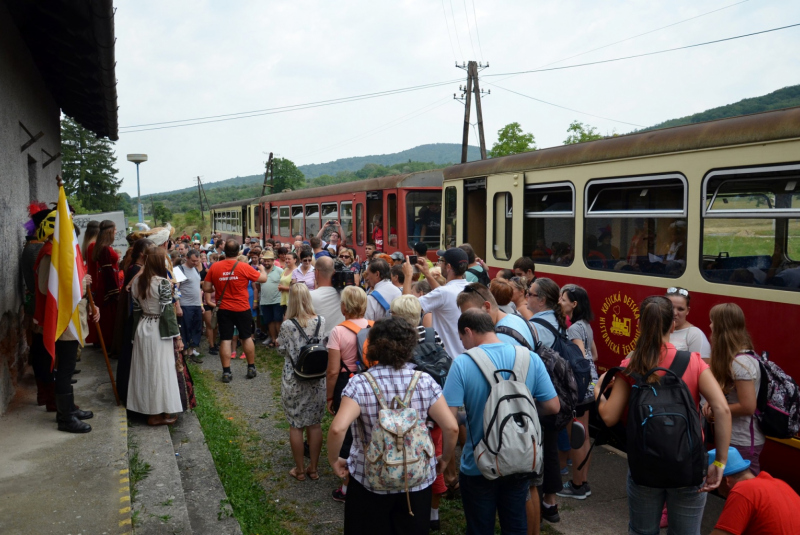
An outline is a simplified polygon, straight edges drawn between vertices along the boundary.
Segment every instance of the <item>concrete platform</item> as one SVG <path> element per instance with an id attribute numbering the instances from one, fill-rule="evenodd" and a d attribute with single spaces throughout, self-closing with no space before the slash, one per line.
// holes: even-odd
<path id="1" fill-rule="evenodd" d="M 93 429 L 89 434 L 73 434 L 57 431 L 54 413 L 47 413 L 44 407 L 36 407 L 36 387 L 31 371 L 20 379 L 17 392 L 6 414 L 0 418 L 0 532 L 5 535 L 94 534 L 120 535 L 131 532 L 127 452 L 127 423 L 125 409 L 116 405 L 102 352 L 86 347 L 77 368 L 82 370 L 74 387 L 76 402 L 83 409 L 94 411 L 94 418 L 87 421 Z"/>

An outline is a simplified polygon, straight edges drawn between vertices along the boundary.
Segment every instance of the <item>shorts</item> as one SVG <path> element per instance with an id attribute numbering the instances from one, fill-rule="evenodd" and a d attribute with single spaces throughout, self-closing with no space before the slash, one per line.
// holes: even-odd
<path id="1" fill-rule="evenodd" d="M 593 402 L 589 402 L 579 405 L 575 408 L 575 416 L 577 417 L 581 417 L 591 410 L 591 409 L 594 404 Z"/>
<path id="2" fill-rule="evenodd" d="M 434 424 L 433 428 L 429 431 L 435 448 L 435 456 L 437 457 L 443 454 L 443 443 L 442 430 L 438 425 Z M 436 477 L 432 486 L 432 491 L 434 495 L 440 495 L 447 492 L 447 487 L 445 483 L 443 474 L 438 474 Z"/>
<path id="3" fill-rule="evenodd" d="M 209 305 L 205 305 L 204 303 L 203 308 L 203 309 L 205 312 L 209 312 L 213 311 L 214 307 L 215 306 Z"/>
<path id="4" fill-rule="evenodd" d="M 283 309 L 280 304 L 268 304 L 266 305 L 260 305 L 262 322 L 265 324 L 276 322 L 283 322 Z"/>
<path id="5" fill-rule="evenodd" d="M 217 315 L 219 331 L 221 341 L 231 341 L 234 335 L 234 328 L 238 329 L 238 333 L 241 340 L 245 340 L 251 338 L 252 334 L 252 318 L 250 310 L 234 311 L 219 309 Z"/>

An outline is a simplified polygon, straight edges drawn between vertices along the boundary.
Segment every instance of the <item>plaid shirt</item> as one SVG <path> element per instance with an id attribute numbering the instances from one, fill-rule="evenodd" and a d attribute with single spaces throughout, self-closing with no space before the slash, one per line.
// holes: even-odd
<path id="1" fill-rule="evenodd" d="M 359 423 L 358 419 L 351 424 L 351 430 L 353 434 L 353 441 L 347 463 L 350 475 L 374 494 L 391 494 L 387 491 L 378 491 L 371 488 L 365 474 L 365 459 L 364 446 L 370 442 L 372 430 L 378 424 L 379 402 L 365 377 L 356 374 L 349 381 L 341 394 L 356 401 L 361 409 L 360 419 L 367 437 L 362 436 L 362 427 Z M 378 384 L 386 401 L 390 406 L 395 395 L 403 399 L 414 372 L 413 365 L 406 364 L 400 371 L 385 365 L 376 365 L 368 370 Z M 411 406 L 417 410 L 419 418 L 423 421 L 427 420 L 429 407 L 443 394 L 441 388 L 429 374 L 422 373 L 411 399 Z M 412 492 L 422 490 L 433 484 L 436 474 L 436 460 L 432 457 L 430 474 L 424 484 L 408 489 Z"/>

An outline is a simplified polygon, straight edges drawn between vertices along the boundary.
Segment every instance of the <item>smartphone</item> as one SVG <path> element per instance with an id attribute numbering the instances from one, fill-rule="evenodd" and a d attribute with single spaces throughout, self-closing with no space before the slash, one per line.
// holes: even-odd
<path id="1" fill-rule="evenodd" d="M 409 261 L 411 265 L 416 265 L 418 260 L 418 256 L 416 255 L 410 255 L 409 257 Z"/>

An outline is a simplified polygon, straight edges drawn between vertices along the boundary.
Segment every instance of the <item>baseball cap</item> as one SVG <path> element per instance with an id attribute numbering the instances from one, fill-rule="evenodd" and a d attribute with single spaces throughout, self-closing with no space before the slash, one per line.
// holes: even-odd
<path id="1" fill-rule="evenodd" d="M 272 250 L 266 250 L 261 254 L 261 258 L 264 259 L 273 259 L 276 257 L 275 256 Z"/>
<path id="2" fill-rule="evenodd" d="M 444 258 L 445 262 L 453 266 L 462 266 L 466 268 L 468 264 L 468 257 L 466 252 L 459 248 L 451 248 L 447 250 L 437 250 L 437 256 Z"/>
<path id="3" fill-rule="evenodd" d="M 401 261 L 405 259 L 405 257 L 402 253 L 398 251 L 391 254 L 391 258 L 394 260 L 401 260 Z"/>
<path id="4" fill-rule="evenodd" d="M 427 253 L 428 247 L 425 243 L 421 242 L 416 242 L 413 246 L 413 250 L 420 256 L 425 256 Z"/>
<path id="5" fill-rule="evenodd" d="M 743 459 L 739 451 L 733 447 L 729 447 L 727 463 L 722 476 L 730 476 L 741 472 L 750 467 L 751 461 Z M 710 466 L 715 461 L 716 453 L 716 449 L 708 451 L 708 462 Z"/>

